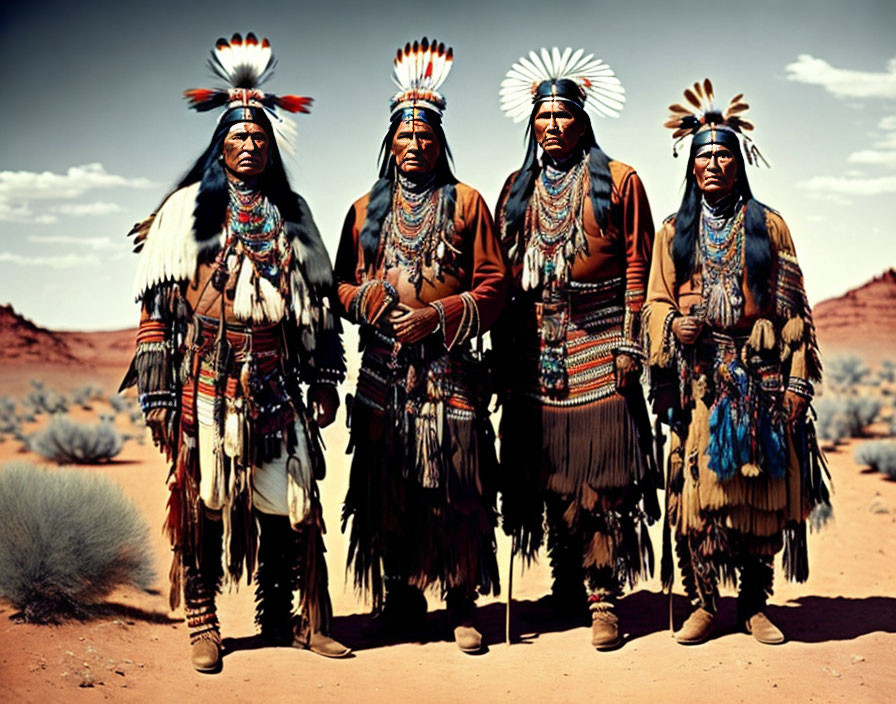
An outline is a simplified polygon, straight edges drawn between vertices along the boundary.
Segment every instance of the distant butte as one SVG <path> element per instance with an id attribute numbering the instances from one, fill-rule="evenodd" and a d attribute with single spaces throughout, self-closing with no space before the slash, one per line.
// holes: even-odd
<path id="1" fill-rule="evenodd" d="M 60 334 L 52 332 L 36 325 L 16 312 L 11 305 L 1 305 L 0 310 L 0 360 L 7 362 L 37 362 L 42 361 L 49 364 L 77 364 L 78 360 Z"/>
<path id="2" fill-rule="evenodd" d="M 819 302 L 812 310 L 823 358 L 845 354 L 857 354 L 872 364 L 888 357 L 896 360 L 896 270 L 890 268 L 867 283 L 848 291 L 844 295 Z"/>
<path id="3" fill-rule="evenodd" d="M 0 305 L 0 361 L 6 365 L 36 365 L 58 367 L 77 366 L 99 367 L 112 366 L 126 369 L 134 348 L 135 330 L 88 332 L 55 332 L 39 326 L 15 311 L 12 305 Z"/>

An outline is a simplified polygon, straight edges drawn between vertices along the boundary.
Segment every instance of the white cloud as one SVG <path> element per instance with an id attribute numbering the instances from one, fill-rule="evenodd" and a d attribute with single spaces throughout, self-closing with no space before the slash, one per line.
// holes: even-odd
<path id="1" fill-rule="evenodd" d="M 878 125 L 879 128 L 885 130 L 896 130 L 896 115 L 891 115 L 886 117 L 882 118 Z"/>
<path id="2" fill-rule="evenodd" d="M 14 222 L 34 224 L 47 224 L 59 222 L 59 219 L 56 215 L 48 214 L 37 215 L 32 211 L 27 203 L 17 203 L 13 204 L 5 202 L 0 197 L 0 221 L 7 222 Z"/>
<path id="3" fill-rule="evenodd" d="M 888 134 L 882 139 L 874 143 L 874 146 L 884 149 L 896 149 L 896 132 Z"/>
<path id="4" fill-rule="evenodd" d="M 896 151 L 876 150 L 860 150 L 849 155 L 847 159 L 848 163 L 875 165 L 880 165 L 892 168 L 896 168 Z"/>
<path id="5" fill-rule="evenodd" d="M 128 245 L 126 238 L 122 237 L 120 241 L 116 242 L 108 237 L 80 237 L 68 235 L 31 235 L 26 238 L 29 242 L 41 244 L 60 245 L 69 245 L 99 251 L 119 250 Z"/>
<path id="6" fill-rule="evenodd" d="M 74 254 L 54 256 L 40 256 L 32 257 L 9 252 L 0 252 L 0 263 L 9 263 L 24 266 L 47 268 L 61 270 L 89 266 L 96 266 L 100 264 L 100 259 L 96 254 L 78 255 Z"/>
<path id="7" fill-rule="evenodd" d="M 889 60 L 886 72 L 871 72 L 836 68 L 823 59 L 816 58 L 808 54 L 800 54 L 796 61 L 786 66 L 788 80 L 809 84 L 822 86 L 829 92 L 839 97 L 877 98 L 896 99 L 896 57 Z"/>
<path id="8" fill-rule="evenodd" d="M 815 193 L 836 194 L 851 196 L 870 196 L 896 192 L 896 176 L 868 178 L 825 177 L 817 176 L 797 184 L 799 188 Z"/>
<path id="9" fill-rule="evenodd" d="M 840 195 L 832 193 L 811 192 L 806 196 L 812 200 L 822 201 L 826 204 L 830 205 L 845 206 L 851 205 L 853 201 Z"/>
<path id="10" fill-rule="evenodd" d="M 65 173 L 18 171 L 0 171 L 0 221 L 42 223 L 54 223 L 59 221 L 58 216 L 51 214 L 35 215 L 29 206 L 31 200 L 66 200 L 79 197 L 91 189 L 108 188 L 145 188 L 155 185 L 146 178 L 130 178 L 108 173 L 100 162 L 80 166 L 70 167 Z M 116 203 L 96 202 L 84 204 L 66 204 L 53 208 L 53 212 L 77 217 L 106 214 L 121 211 Z"/>
<path id="11" fill-rule="evenodd" d="M 99 216 L 119 212 L 123 209 L 118 204 L 109 202 L 92 202 L 94 203 L 72 204 L 65 204 L 54 208 L 54 212 L 77 217 L 88 216 Z"/>
<path id="12" fill-rule="evenodd" d="M 35 199 L 68 199 L 78 197 L 90 189 L 119 187 L 136 188 L 144 188 L 154 185 L 146 178 L 127 178 L 123 176 L 108 173 L 100 163 L 91 163 L 86 165 L 70 167 L 65 174 L 58 174 L 47 171 L 42 172 L 16 171 L 0 171 L 0 198 L 7 201 L 27 201 Z"/>

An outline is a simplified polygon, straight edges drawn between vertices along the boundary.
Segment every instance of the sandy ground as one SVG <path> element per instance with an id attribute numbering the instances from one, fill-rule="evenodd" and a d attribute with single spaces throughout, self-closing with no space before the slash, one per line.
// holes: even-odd
<path id="1" fill-rule="evenodd" d="M 107 614 L 94 620 L 55 627 L 18 624 L 8 619 L 14 609 L 0 601 L 0 702 L 148 701 L 163 702 L 204 701 L 224 702 L 337 701 L 392 702 L 397 696 L 409 701 L 448 702 L 708 701 L 873 702 L 892 700 L 896 672 L 896 483 L 854 465 L 852 442 L 827 455 L 835 484 L 835 523 L 810 539 L 812 574 L 803 586 L 779 581 L 769 614 L 785 629 L 790 641 L 780 647 L 763 646 L 734 628 L 734 599 L 729 591 L 723 599 L 718 636 L 702 646 L 677 646 L 667 630 L 668 601 L 660 592 L 658 578 L 647 581 L 620 601 L 619 612 L 627 639 L 622 649 L 604 654 L 591 649 L 588 624 L 534 621 L 534 601 L 549 590 L 549 571 L 543 561 L 523 572 L 518 563 L 514 575 L 514 645 L 504 645 L 504 600 L 481 600 L 480 624 L 489 647 L 483 656 L 465 656 L 451 643 L 443 606 L 436 595 L 430 595 L 429 629 L 422 642 L 379 643 L 367 632 L 367 607 L 344 582 L 345 542 L 339 531 L 339 511 L 347 480 L 346 436 L 342 415 L 326 433 L 329 474 L 321 486 L 328 527 L 327 544 L 335 613 L 334 635 L 355 648 L 355 657 L 337 662 L 294 649 L 262 649 L 254 636 L 252 589 L 222 595 L 219 608 L 228 651 L 220 674 L 209 676 L 192 671 L 182 612 L 168 613 L 166 596 L 169 549 L 161 531 L 166 497 L 166 466 L 151 444 L 129 441 L 113 463 L 84 470 L 103 474 L 123 486 L 151 527 L 158 578 L 152 594 L 123 589 L 113 594 Z M 66 391 L 92 381 L 112 392 L 123 371 L 119 360 L 105 365 L 63 369 L 5 365 L 0 372 L 0 394 L 22 395 L 30 378 L 41 378 L 51 387 Z M 39 459 L 18 451 L 18 442 L 0 443 L 0 459 Z M 507 585 L 508 540 L 499 539 L 499 559 Z M 679 623 L 687 613 L 682 598 L 675 602 Z M 659 528 L 653 527 L 654 545 L 659 553 Z"/>

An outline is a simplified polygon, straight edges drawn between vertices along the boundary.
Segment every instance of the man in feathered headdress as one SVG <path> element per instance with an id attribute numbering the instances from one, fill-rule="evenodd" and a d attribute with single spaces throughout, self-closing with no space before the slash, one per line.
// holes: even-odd
<path id="1" fill-rule="evenodd" d="M 641 366 L 640 317 L 653 238 L 650 210 L 642 182 L 631 167 L 609 158 L 597 144 L 588 113 L 616 117 L 625 97 L 619 81 L 607 65 L 580 50 L 531 52 L 512 67 L 501 87 L 502 107 L 515 121 L 528 120 L 528 144 L 523 166 L 506 180 L 497 208 L 497 222 L 504 250 L 512 268 L 512 301 L 492 335 L 503 405 L 500 433 L 503 524 L 517 552 L 532 560 L 544 538 L 543 515 L 547 510 L 548 546 L 554 580 L 551 600 L 556 610 L 578 616 L 591 609 L 592 646 L 605 651 L 621 644 L 615 601 L 626 582 L 631 585 L 652 568 L 651 548 L 645 525 L 659 516 L 656 494 L 658 475 L 651 453 L 651 434 L 639 377 Z"/>
<path id="2" fill-rule="evenodd" d="M 245 568 L 250 576 L 257 560 L 257 620 L 264 640 L 273 645 L 296 645 L 333 658 L 348 655 L 348 649 L 327 636 L 331 613 L 322 535 L 324 528 L 317 486 L 325 471 L 318 429 L 332 422 L 339 402 L 335 387 L 345 376 L 338 322 L 329 311 L 333 282 L 328 256 L 304 199 L 291 191 L 280 155 L 286 122 L 276 109 L 306 112 L 311 99 L 263 93 L 257 86 L 271 74 L 274 61 L 270 45 L 251 34 L 219 40 L 209 65 L 231 88 L 186 91 L 196 110 L 224 109 L 209 146 L 154 214 L 134 229 L 139 258 L 136 291 L 142 310 L 136 353 L 123 388 L 134 383 L 155 442 L 171 460 L 169 512 L 166 527 L 174 552 L 171 574 L 171 607 L 178 605 L 182 588 L 195 669 L 214 672 L 220 668 L 221 642 L 214 600 L 224 576 L 236 584 Z M 300 615 L 292 615 L 295 591 L 300 593 Z M 307 410 L 300 386 L 309 383 Z"/>
<path id="3" fill-rule="evenodd" d="M 344 225 L 335 268 L 342 315 L 360 326 L 363 359 L 351 416 L 351 438 L 354 454 L 343 519 L 351 522 L 349 557 L 357 586 L 370 591 L 378 618 L 390 626 L 423 625 L 427 608 L 422 590 L 437 582 L 449 606 L 457 645 L 466 652 L 478 652 L 483 644 L 473 622 L 475 595 L 499 591 L 494 538 L 494 437 L 488 417 L 488 379 L 475 342 L 498 316 L 506 291 L 505 269 L 488 208 L 478 192 L 456 180 L 449 165 L 449 152 L 441 121 L 445 101 L 438 91 L 451 66 L 452 50 L 425 39 L 398 50 L 393 73 L 400 90 L 392 99 L 390 125 L 384 140 L 380 177 L 370 192 L 351 206 Z"/>
<path id="4" fill-rule="evenodd" d="M 674 534 L 684 587 L 694 609 L 675 637 L 681 644 L 701 643 L 711 635 L 717 609 L 719 580 L 738 582 L 738 623 L 761 643 L 781 643 L 785 636 L 765 615 L 767 597 L 772 593 L 774 555 L 783 547 L 785 576 L 802 582 L 807 577 L 806 520 L 815 508 L 818 521 L 831 513 L 826 474 L 806 409 L 821 372 L 813 324 L 790 234 L 780 215 L 754 199 L 744 164 L 763 159 L 745 133 L 754 127 L 741 116 L 748 106 L 737 95 L 723 113 L 713 106 L 713 87 L 708 79 L 684 91 L 690 106 L 673 105 L 667 126 L 675 130 L 676 143 L 693 134 L 687 165 L 685 192 L 678 212 L 666 219 L 657 237 L 645 311 L 645 331 L 657 417 L 671 427 L 667 490 L 667 526 Z M 666 539 L 662 567 L 664 587 L 672 588 L 672 547 Z"/>

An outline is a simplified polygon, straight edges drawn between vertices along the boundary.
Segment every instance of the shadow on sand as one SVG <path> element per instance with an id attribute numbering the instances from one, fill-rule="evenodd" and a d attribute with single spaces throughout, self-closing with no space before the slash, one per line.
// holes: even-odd
<path id="1" fill-rule="evenodd" d="M 769 605 L 768 613 L 786 634 L 789 642 L 815 643 L 850 640 L 876 632 L 896 633 L 896 598 L 886 597 L 861 598 L 804 596 L 779 606 Z M 428 612 L 425 630 L 399 632 L 378 628 L 369 614 L 355 614 L 333 618 L 333 636 L 356 651 L 407 643 L 454 642 L 447 611 L 441 609 Z M 639 589 L 619 600 L 617 610 L 626 643 L 669 629 L 669 599 L 664 593 Z M 553 614 L 544 601 L 514 601 L 511 608 L 511 641 L 516 644 L 530 644 L 542 634 L 567 631 L 590 626 L 587 612 L 580 616 L 560 617 Z M 505 643 L 505 604 L 493 603 L 477 609 L 476 619 L 486 647 Z M 716 638 L 741 630 L 736 618 L 736 598 L 723 596 L 720 600 Z M 679 627 L 691 609 L 684 596 L 676 595 L 674 601 L 675 628 Z M 233 639 L 237 650 L 261 647 L 253 638 Z"/>

